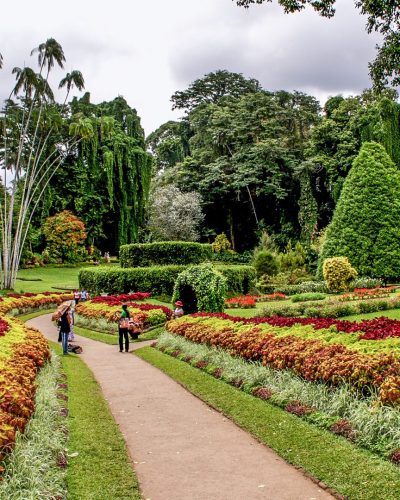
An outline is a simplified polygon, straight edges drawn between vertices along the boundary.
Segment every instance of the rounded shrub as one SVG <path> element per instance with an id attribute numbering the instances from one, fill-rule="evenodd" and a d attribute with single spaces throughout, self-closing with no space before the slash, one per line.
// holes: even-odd
<path id="1" fill-rule="evenodd" d="M 333 292 L 340 292 L 348 290 L 352 281 L 356 278 L 357 274 L 356 270 L 351 265 L 347 257 L 333 257 L 325 260 L 323 266 L 323 273 L 328 289 Z"/>
<path id="2" fill-rule="evenodd" d="M 209 264 L 203 264 L 198 266 L 192 266 L 178 275 L 175 283 L 173 297 L 173 303 L 178 300 L 182 301 L 184 305 L 184 309 L 186 313 L 193 313 L 198 311 L 215 312 L 222 312 L 224 308 L 224 304 L 226 292 L 226 281 L 222 274 Z"/>

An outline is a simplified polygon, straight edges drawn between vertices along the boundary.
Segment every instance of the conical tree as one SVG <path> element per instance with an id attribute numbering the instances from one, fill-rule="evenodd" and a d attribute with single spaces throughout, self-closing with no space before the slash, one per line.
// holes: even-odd
<path id="1" fill-rule="evenodd" d="M 374 142 L 365 142 L 361 148 L 344 183 L 342 191 L 333 217 L 327 231 L 327 237 L 320 256 L 318 270 L 321 275 L 324 259 L 335 256 L 346 256 L 361 276 L 379 277 L 385 280 L 396 278 L 400 276 L 400 173 L 382 145 Z"/>

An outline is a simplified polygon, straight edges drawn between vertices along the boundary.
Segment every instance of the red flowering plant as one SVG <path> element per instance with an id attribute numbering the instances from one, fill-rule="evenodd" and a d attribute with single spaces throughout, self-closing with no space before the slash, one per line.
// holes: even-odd
<path id="1" fill-rule="evenodd" d="M 151 297 L 151 294 L 146 292 L 136 292 L 136 293 L 105 296 L 99 296 L 92 299 L 92 303 L 101 303 L 106 304 L 111 306 L 114 305 L 119 305 L 123 303 L 138 301 L 143 301 Z"/>
<path id="2" fill-rule="evenodd" d="M 307 380 L 315 382 L 319 381 L 334 385 L 347 383 L 361 389 L 372 386 L 378 388 L 381 401 L 385 403 L 400 403 L 400 361 L 396 355 L 383 352 L 373 353 L 364 353 L 345 345 L 324 339 L 324 334 L 313 339 L 311 327 L 306 328 L 295 324 L 285 328 L 276 330 L 262 322 L 246 321 L 243 317 L 241 323 L 237 317 L 232 320 L 229 316 L 220 314 L 211 316 L 197 314 L 190 317 L 185 317 L 167 323 L 167 330 L 177 335 L 181 335 L 192 341 L 222 348 L 234 356 L 238 356 L 250 361 L 259 361 L 278 370 L 291 369 Z M 278 318 L 287 320 L 293 318 Z M 331 335 L 336 335 L 331 330 Z"/>
<path id="3" fill-rule="evenodd" d="M 381 287 L 377 288 L 370 289 L 366 288 L 356 288 L 353 292 L 344 294 L 338 296 L 338 300 L 344 302 L 342 301 L 364 300 L 376 298 L 380 298 L 388 296 L 394 291 L 396 287 L 386 287 L 384 288 Z"/>
<path id="4" fill-rule="evenodd" d="M 225 307 L 228 308 L 255 308 L 256 306 L 256 298 L 257 297 L 248 295 L 246 296 L 241 296 L 225 300 Z"/>

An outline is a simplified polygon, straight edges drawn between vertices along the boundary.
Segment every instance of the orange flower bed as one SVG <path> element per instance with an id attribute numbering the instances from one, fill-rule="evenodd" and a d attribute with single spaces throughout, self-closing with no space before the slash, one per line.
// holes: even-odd
<path id="1" fill-rule="evenodd" d="M 50 357 L 50 353 L 47 341 L 40 332 L 26 326 L 18 320 L 13 318 L 0 318 L 0 460 L 3 460 L 5 456 L 13 447 L 17 430 L 23 432 L 30 417 L 34 411 L 36 387 L 35 379 L 38 371 Z M 0 466 L 0 475 L 3 470 Z"/>
<path id="2" fill-rule="evenodd" d="M 47 305 L 51 305 L 60 304 L 61 302 L 73 299 L 73 294 L 69 293 L 49 292 L 45 292 L 41 293 L 35 294 L 30 293 L 22 294 L 10 294 L 7 296 L 0 298 L 0 315 L 6 314 L 14 309 L 20 310 L 21 309 L 33 309 L 40 308 Z"/>

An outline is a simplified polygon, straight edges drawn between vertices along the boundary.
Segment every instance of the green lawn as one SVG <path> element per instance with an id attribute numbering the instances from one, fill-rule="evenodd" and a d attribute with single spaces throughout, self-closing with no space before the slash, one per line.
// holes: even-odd
<path id="1" fill-rule="evenodd" d="M 340 318 L 339 319 L 354 321 L 361 321 L 365 319 L 371 319 L 384 316 L 385 317 L 393 319 L 400 320 L 400 309 L 394 309 L 392 310 L 386 310 L 369 313 L 360 314 L 358 315 L 353 315 Z"/>
<path id="2" fill-rule="evenodd" d="M 140 357 L 160 369 L 204 401 L 224 414 L 263 443 L 269 446 L 289 462 L 302 468 L 350 500 L 397 500 L 400 496 L 400 475 L 398 467 L 366 451 L 356 447 L 346 440 L 309 424 L 301 419 L 212 377 L 212 376 L 185 363 L 151 348 L 144 348 L 134 352 Z"/>
<path id="3" fill-rule="evenodd" d="M 127 500 L 139 500 L 141 497 L 136 477 L 132 467 L 123 437 L 116 423 L 102 394 L 101 390 L 92 373 L 81 359 L 76 355 L 61 356 L 63 369 L 67 377 L 68 387 L 68 406 L 69 414 L 68 419 L 69 433 L 68 448 L 69 460 L 67 476 L 68 500 L 107 500 L 115 498 Z M 54 343 L 50 343 L 57 353 L 61 354 L 60 346 Z"/>
<path id="4" fill-rule="evenodd" d="M 31 292 L 54 291 L 62 291 L 58 289 L 73 289 L 78 287 L 78 275 L 80 268 L 76 267 L 72 268 L 62 268 L 40 267 L 39 268 L 29 269 L 23 269 L 18 272 L 15 288 L 15 292 Z M 41 280 L 39 281 L 24 281 L 26 280 Z"/>

